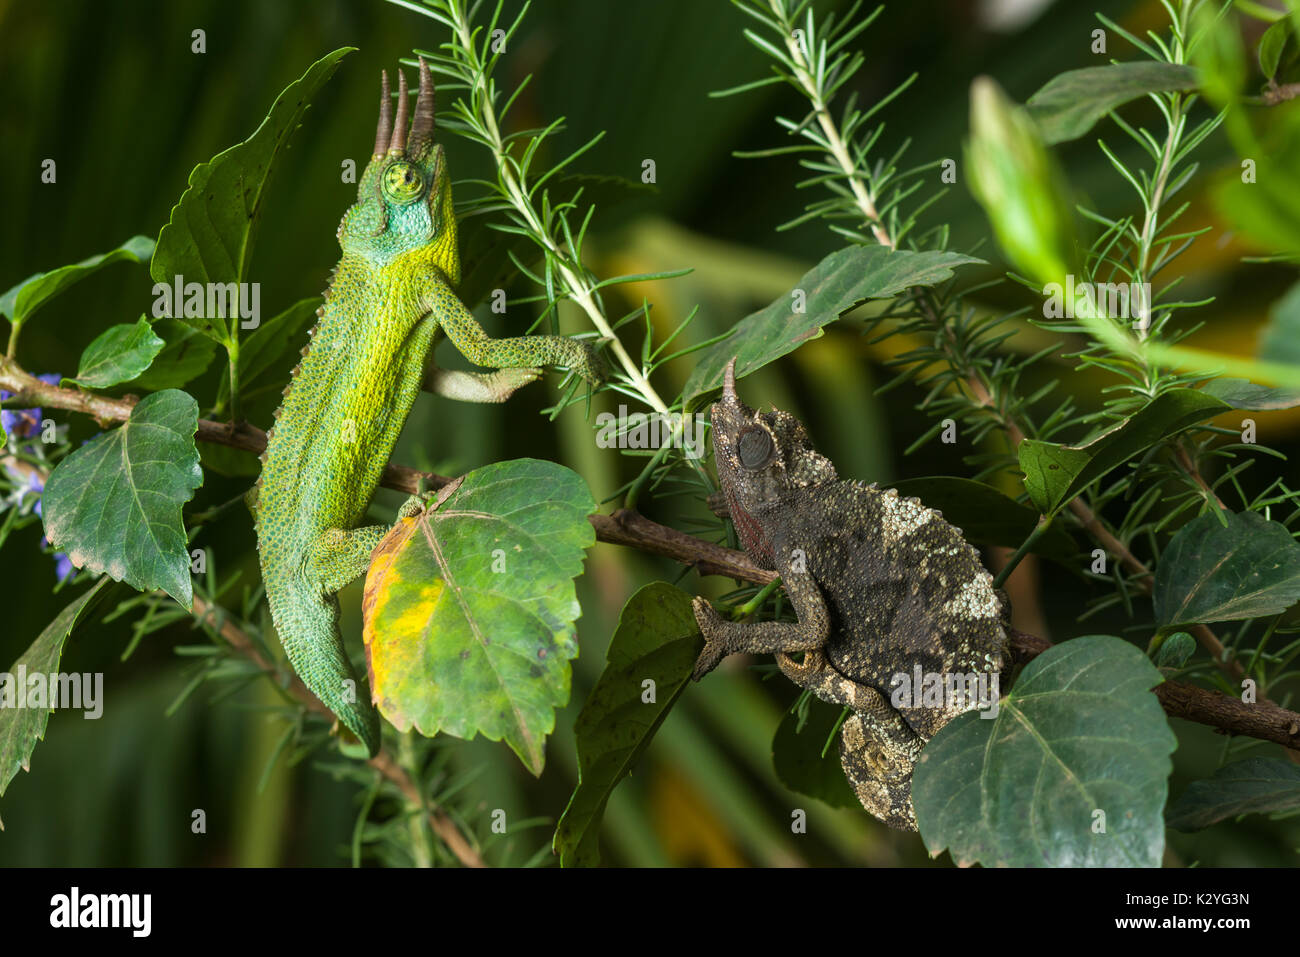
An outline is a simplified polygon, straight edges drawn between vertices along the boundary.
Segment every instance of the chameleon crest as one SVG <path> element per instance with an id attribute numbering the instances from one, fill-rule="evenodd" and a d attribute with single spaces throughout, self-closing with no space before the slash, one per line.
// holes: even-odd
<path id="1" fill-rule="evenodd" d="M 382 73 L 380 115 L 372 157 L 359 181 L 357 203 L 348 210 L 339 226 L 338 238 L 345 255 L 356 255 L 377 269 L 390 268 L 398 261 L 402 270 L 438 270 L 453 287 L 459 283 L 460 273 L 451 183 L 443 147 L 433 139 L 435 96 L 430 72 L 421 60 L 419 90 L 413 121 L 409 121 L 407 84 L 400 70 L 396 123 L 387 72 Z"/>
<path id="2" fill-rule="evenodd" d="M 743 404 L 735 392 L 734 359 L 726 371 L 723 396 L 711 409 L 713 443 L 719 482 L 743 547 L 753 560 L 779 573 L 799 621 L 743 624 L 723 620 L 702 597 L 693 607 L 706 642 L 693 674 L 698 680 L 730 652 L 773 653 L 783 673 L 824 700 L 852 709 L 841 731 L 841 763 L 864 808 L 894 828 L 916 829 L 910 789 L 913 769 L 924 743 L 957 714 L 989 703 L 968 691 L 1003 668 L 1007 650 L 1002 603 L 975 551 L 939 513 L 887 489 L 839 478 L 832 463 L 814 448 L 803 425 L 784 411 L 759 412 Z M 910 685 L 917 674 L 925 675 L 928 688 L 957 688 L 958 694 L 925 694 Z"/>

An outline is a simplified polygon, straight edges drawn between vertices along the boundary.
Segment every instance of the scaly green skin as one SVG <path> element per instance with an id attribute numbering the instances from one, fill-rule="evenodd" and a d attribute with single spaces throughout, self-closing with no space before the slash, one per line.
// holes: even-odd
<path id="1" fill-rule="evenodd" d="M 455 216 L 442 147 L 432 142 L 433 92 L 427 68 L 421 61 L 421 88 L 415 123 L 407 140 L 405 82 L 401 83 L 396 133 L 386 136 L 387 109 L 382 107 L 376 152 L 361 178 L 357 203 L 345 213 L 338 235 L 343 252 L 311 336 L 269 433 L 260 479 L 252 497 L 261 564 L 270 609 L 283 647 L 302 680 L 374 754 L 380 749 L 380 720 L 345 651 L 339 627 L 339 608 L 334 592 L 366 571 L 372 551 L 389 528 L 377 525 L 358 528 L 420 386 L 461 400 L 498 402 L 540 374 L 537 366 L 566 364 L 593 383 L 601 378 L 601 362 L 588 344 L 558 336 L 530 336 L 492 341 L 452 291 L 459 277 Z M 488 374 L 447 373 L 427 365 L 439 336 L 445 334 L 470 362 L 502 370 Z M 402 508 L 405 515 L 421 507 L 415 497 Z M 389 103 L 386 76 L 382 103 Z"/>

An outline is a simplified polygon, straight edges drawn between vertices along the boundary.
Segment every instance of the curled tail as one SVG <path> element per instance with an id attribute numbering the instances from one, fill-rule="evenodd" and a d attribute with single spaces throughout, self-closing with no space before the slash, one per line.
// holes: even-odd
<path id="1" fill-rule="evenodd" d="M 379 715 L 370 700 L 368 688 L 358 675 L 345 651 L 338 623 L 338 606 L 333 596 L 322 596 L 301 585 L 287 587 L 267 587 L 271 610 L 281 642 L 295 671 L 306 685 L 366 747 L 371 757 L 379 753 L 382 736 Z"/>

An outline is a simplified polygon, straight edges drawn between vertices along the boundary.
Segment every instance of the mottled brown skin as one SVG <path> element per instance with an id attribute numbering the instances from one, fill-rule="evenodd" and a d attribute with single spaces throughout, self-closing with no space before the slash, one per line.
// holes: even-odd
<path id="1" fill-rule="evenodd" d="M 706 640 L 693 674 L 698 681 L 730 653 L 772 653 L 786 676 L 824 700 L 853 709 L 841 731 L 841 763 L 864 808 L 893 828 L 916 830 L 910 791 L 913 769 L 923 744 L 966 707 L 892 707 L 893 676 L 920 668 L 929 674 L 1001 673 L 1007 653 L 1002 604 L 976 552 L 940 514 L 889 489 L 838 478 L 832 463 L 813 448 L 802 425 L 785 411 L 759 413 L 740 402 L 734 391 L 734 369 L 729 367 L 723 398 L 712 407 L 712 436 L 719 481 L 741 543 L 752 559 L 778 572 L 799 621 L 743 624 L 723 620 L 702 597 L 694 600 L 695 615 Z"/>

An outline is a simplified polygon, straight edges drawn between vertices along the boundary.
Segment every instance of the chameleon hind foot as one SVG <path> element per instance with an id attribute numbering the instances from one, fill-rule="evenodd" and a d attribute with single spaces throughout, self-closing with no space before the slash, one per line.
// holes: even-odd
<path id="1" fill-rule="evenodd" d="M 427 511 L 434 511 L 453 495 L 463 482 L 463 476 L 459 476 L 441 487 L 433 490 L 425 490 L 422 478 L 419 491 L 411 496 L 398 508 L 398 520 L 416 517 Z"/>

